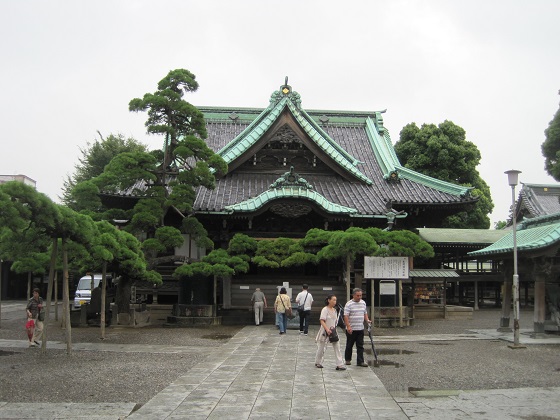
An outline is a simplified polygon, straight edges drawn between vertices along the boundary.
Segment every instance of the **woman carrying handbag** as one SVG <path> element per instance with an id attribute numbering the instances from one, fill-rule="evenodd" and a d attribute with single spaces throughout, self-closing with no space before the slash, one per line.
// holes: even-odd
<path id="1" fill-rule="evenodd" d="M 276 320 L 281 334 L 285 334 L 287 325 L 287 312 L 291 312 L 291 303 L 285 287 L 282 287 L 279 294 L 276 298 L 274 306 L 274 310 L 276 314 Z"/>
<path id="2" fill-rule="evenodd" d="M 315 366 L 318 368 L 323 368 L 324 353 L 326 349 L 327 343 L 331 343 L 334 350 L 336 361 L 336 370 L 346 370 L 343 360 L 340 348 L 340 344 L 338 335 L 336 328 L 339 319 L 339 315 L 335 309 L 337 303 L 337 299 L 335 295 L 329 295 L 326 299 L 326 306 L 321 310 L 320 319 L 321 327 L 317 335 L 316 340 L 318 344 L 315 361 Z"/>

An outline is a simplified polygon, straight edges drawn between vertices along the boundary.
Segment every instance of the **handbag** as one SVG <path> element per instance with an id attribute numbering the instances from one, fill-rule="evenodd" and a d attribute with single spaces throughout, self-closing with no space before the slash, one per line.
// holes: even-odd
<path id="1" fill-rule="evenodd" d="M 283 300 L 282 296 L 280 294 L 280 299 L 285 309 L 285 313 L 288 319 L 294 319 L 295 317 L 292 312 L 292 308 L 287 308 L 284 303 Z"/>
<path id="2" fill-rule="evenodd" d="M 42 309 L 40 312 L 39 310 L 38 317 L 38 321 L 44 321 L 45 319 L 45 313 Z"/>
<path id="3" fill-rule="evenodd" d="M 333 342 L 332 343 L 340 341 L 339 340 L 339 336 L 335 326 L 330 328 L 331 333 L 328 337 L 329 342 Z"/>
<path id="4" fill-rule="evenodd" d="M 304 300 L 303 304 L 298 305 L 298 312 L 304 312 L 305 308 L 304 310 L 306 300 L 309 294 L 309 292 L 307 292 L 306 297 Z"/>

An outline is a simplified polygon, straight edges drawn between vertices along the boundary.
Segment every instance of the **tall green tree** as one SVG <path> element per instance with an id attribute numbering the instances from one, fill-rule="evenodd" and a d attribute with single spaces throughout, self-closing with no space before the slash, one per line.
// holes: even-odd
<path id="1" fill-rule="evenodd" d="M 210 247 L 214 246 L 206 239 L 206 233 L 195 220 L 192 209 L 197 187 L 214 188 L 216 176 L 227 171 L 227 166 L 221 157 L 213 152 L 204 142 L 207 135 L 203 114 L 195 107 L 183 99 L 184 94 L 196 91 L 198 86 L 194 75 L 187 70 L 179 69 L 168 72 L 167 76 L 158 83 L 158 89 L 153 93 L 147 93 L 141 98 L 130 100 L 129 109 L 134 112 L 146 111 L 148 116 L 146 123 L 148 133 L 164 135 L 163 150 L 155 150 L 150 152 L 138 151 L 121 153 L 112 159 L 101 175 L 92 179 L 90 183 L 77 185 L 74 190 L 81 194 L 84 199 L 98 195 L 100 191 L 121 193 L 125 191 L 139 199 L 132 210 L 127 211 L 126 219 L 130 221 L 126 229 L 133 234 L 145 232 L 150 240 L 144 249 L 152 260 L 161 252 L 171 246 L 177 246 L 175 239 L 179 239 L 181 233 L 187 233 L 195 237 L 199 244 Z M 186 220 L 178 228 L 168 227 L 164 232 L 160 232 L 165 223 L 165 217 L 169 211 Z M 173 238 L 173 243 L 163 240 Z M 169 231 L 175 228 L 175 234 Z"/>
<path id="2" fill-rule="evenodd" d="M 147 152 L 147 147 L 131 137 L 126 138 L 121 134 L 111 134 L 105 138 L 98 132 L 100 139 L 96 140 L 92 143 L 86 143 L 86 147 L 80 149 L 80 155 L 78 158 L 78 162 L 74 167 L 74 173 L 66 177 L 63 184 L 63 191 L 62 202 L 75 210 L 82 210 L 77 203 L 74 190 L 77 184 L 90 180 L 102 174 L 106 165 L 116 156 L 121 153 Z M 80 200 L 81 203 L 88 205 L 88 200 Z"/>
<path id="3" fill-rule="evenodd" d="M 480 163 L 481 155 L 476 145 L 466 139 L 466 133 L 464 129 L 450 121 L 447 120 L 437 126 L 433 124 L 425 124 L 420 128 L 414 123 L 406 125 L 400 133 L 400 139 L 395 145 L 395 151 L 401 163 L 406 167 L 426 175 L 445 181 L 475 188 L 470 192 L 479 199 L 472 210 L 458 213 L 448 217 L 442 222 L 442 227 L 455 228 L 474 228 L 487 229 L 491 226 L 489 216 L 494 206 L 492 200 L 489 186 L 480 176 L 477 167 Z"/>
<path id="4" fill-rule="evenodd" d="M 205 143 L 207 135 L 203 114 L 184 99 L 184 94 L 195 92 L 198 86 L 194 75 L 186 69 L 171 70 L 158 84 L 156 91 L 130 101 L 128 109 L 132 112 L 147 112 L 147 119 L 145 124 L 148 134 L 163 135 L 163 148 L 150 151 L 135 147 L 117 149 L 114 145 L 127 146 L 132 144 L 114 141 L 109 143 L 105 140 L 100 146 L 87 151 L 87 162 L 94 161 L 100 156 L 104 146 L 111 151 L 121 151 L 104 164 L 102 173 L 91 171 L 85 173 L 72 189 L 71 196 L 76 208 L 98 220 L 129 220 L 124 230 L 136 236 L 145 238 L 142 247 L 150 269 L 155 269 L 159 264 L 182 260 L 185 256 L 177 256 L 172 252 L 174 247 L 180 247 L 184 240 L 183 234 L 188 234 L 197 246 L 212 250 L 213 244 L 203 227 L 194 216 L 192 210 L 197 187 L 214 188 L 216 176 L 227 172 L 227 166 L 221 157 L 213 152 Z M 108 208 L 102 206 L 100 192 L 132 195 L 137 201 L 132 209 L 123 206 Z M 127 302 L 126 291 L 130 289 L 132 277 L 127 275 L 118 284 L 117 301 Z M 171 212 L 175 221 L 178 217 L 184 219 L 179 225 L 167 226 L 165 217 Z M 147 271 L 147 277 L 154 277 L 155 271 Z M 158 283 L 161 279 L 156 278 L 152 283 Z"/>
<path id="5" fill-rule="evenodd" d="M 158 84 L 156 91 L 130 101 L 128 109 L 132 112 L 147 112 L 147 120 L 145 124 L 148 134 L 163 135 L 163 148 L 149 151 L 139 148 L 132 148 L 117 154 L 103 168 L 103 172 L 93 177 L 94 172 L 88 172 L 72 189 L 71 196 L 76 208 L 98 220 L 128 219 L 125 230 L 136 236 L 145 238 L 142 247 L 151 270 L 160 264 L 183 260 L 184 256 L 174 256 L 173 248 L 182 246 L 184 239 L 183 234 L 188 234 L 197 246 L 212 250 L 213 244 L 202 225 L 195 218 L 192 210 L 197 188 L 201 187 L 214 189 L 216 176 L 226 173 L 227 166 L 224 160 L 206 145 L 207 132 L 203 114 L 184 99 L 184 94 L 194 92 L 199 88 L 193 73 L 183 69 L 171 70 Z M 132 195 L 137 201 L 132 209 L 125 206 L 108 208 L 103 207 L 100 197 L 101 192 Z M 118 283 L 117 300 L 126 301 L 120 298 L 130 287 L 131 276 L 127 276 Z M 171 213 L 174 220 L 183 219 L 179 225 L 166 226 L 166 216 Z M 154 277 L 155 272 L 147 271 L 147 277 Z M 162 278 L 157 278 L 152 283 L 158 283 Z"/>
<path id="6" fill-rule="evenodd" d="M 545 158 L 545 169 L 547 173 L 553 177 L 556 181 L 560 181 L 560 108 L 559 108 L 550 122 L 548 127 L 545 131 L 545 140 L 541 146 L 542 153 Z"/>

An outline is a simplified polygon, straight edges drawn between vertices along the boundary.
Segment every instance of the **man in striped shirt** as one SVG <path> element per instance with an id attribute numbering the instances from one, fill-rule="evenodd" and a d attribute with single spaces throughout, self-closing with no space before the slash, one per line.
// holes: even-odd
<path id="1" fill-rule="evenodd" d="M 370 324 L 371 322 L 368 316 L 366 304 L 362 299 L 362 290 L 356 287 L 353 291 L 352 299 L 347 302 L 344 309 L 344 320 L 346 327 L 346 336 L 345 361 L 346 365 L 351 365 L 353 347 L 356 343 L 357 355 L 357 366 L 368 367 L 368 365 L 364 359 L 364 321 Z"/>

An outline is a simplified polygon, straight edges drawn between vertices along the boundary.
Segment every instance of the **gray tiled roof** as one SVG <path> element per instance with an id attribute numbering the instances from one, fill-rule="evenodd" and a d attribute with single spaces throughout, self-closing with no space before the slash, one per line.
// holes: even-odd
<path id="1" fill-rule="evenodd" d="M 530 184 L 524 183 L 519 194 L 518 208 L 517 212 L 522 214 L 525 218 L 531 218 L 558 213 L 560 212 L 560 184 Z"/>
<path id="2" fill-rule="evenodd" d="M 370 217 L 386 215 L 390 207 L 396 210 L 419 212 L 431 208 L 459 210 L 478 199 L 469 195 L 470 188 L 447 183 L 415 172 L 400 166 L 388 132 L 383 125 L 382 112 L 323 111 L 319 110 L 306 111 L 302 109 L 299 95 L 289 89 L 287 96 L 275 91 L 266 109 L 199 107 L 205 117 L 208 135 L 206 142 L 211 149 L 222 156 L 228 163 L 230 172 L 218 179 L 214 190 L 198 188 L 193 208 L 196 213 L 229 213 L 239 211 L 257 211 L 263 200 L 285 197 L 297 200 L 311 200 L 328 211 L 338 209 L 351 217 Z M 291 170 L 291 163 L 283 167 L 276 157 L 277 150 L 274 141 L 298 146 L 290 156 L 294 158 L 294 172 L 304 179 L 308 188 L 313 189 L 314 193 L 290 195 L 290 188 L 272 194 L 270 187 L 282 174 Z M 135 190 L 145 189 L 145 185 L 140 183 L 124 191 L 105 195 L 135 196 Z M 273 158 L 274 163 L 264 161 L 256 165 L 246 165 L 261 150 L 265 159 Z M 317 160 L 319 165 L 311 164 L 307 159 Z M 283 137 L 283 129 L 288 129 L 287 138 Z M 273 145 L 268 149 L 260 149 L 267 144 Z"/>
<path id="3" fill-rule="evenodd" d="M 322 129 L 347 152 L 362 162 L 358 168 L 364 175 L 373 181 L 372 185 L 350 181 L 334 174 L 330 175 L 320 175 L 304 174 L 305 179 L 314 186 L 315 190 L 329 200 L 342 206 L 355 208 L 362 215 L 378 215 L 387 213 L 386 204 L 390 200 L 395 207 L 399 204 L 433 205 L 437 206 L 449 204 L 469 203 L 475 200 L 471 197 L 454 195 L 408 179 L 393 181 L 385 179 L 382 169 L 376 159 L 365 130 L 365 124 L 357 124 L 353 122 L 345 124 L 339 120 L 333 123 L 321 123 Z M 264 174 L 233 171 L 217 181 L 215 190 L 200 189 L 194 205 L 195 211 L 210 212 L 222 212 L 226 207 L 254 197 L 267 190 L 272 183 L 278 178 L 278 174 Z M 208 137 L 207 142 L 210 148 L 216 151 L 220 150 L 250 125 L 246 122 L 237 122 L 226 119 L 219 121 L 214 117 L 207 120 Z M 328 114 L 328 111 L 315 111 L 316 115 Z M 244 110 L 240 109 L 235 114 L 242 114 Z"/>

